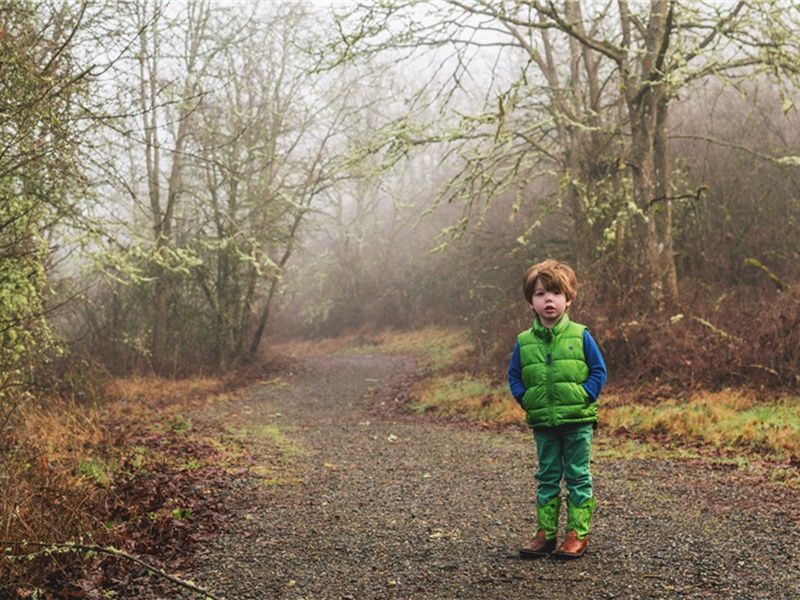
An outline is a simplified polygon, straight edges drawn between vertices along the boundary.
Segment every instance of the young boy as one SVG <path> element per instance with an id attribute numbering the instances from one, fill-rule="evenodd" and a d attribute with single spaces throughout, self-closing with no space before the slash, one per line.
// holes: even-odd
<path id="1" fill-rule="evenodd" d="M 511 392 L 526 412 L 526 422 L 533 430 L 538 455 L 539 469 L 535 476 L 537 481 L 537 531 L 532 541 L 519 552 L 523 558 L 539 557 L 555 551 L 555 555 L 564 558 L 577 558 L 583 555 L 587 545 L 590 520 L 595 505 L 590 470 L 590 448 L 593 432 L 597 425 L 597 399 L 606 380 L 606 367 L 599 349 L 585 326 L 570 321 L 567 312 L 577 293 L 577 281 L 574 271 L 567 265 L 554 260 L 546 260 L 528 269 L 523 278 L 525 299 L 535 313 L 533 327 L 519 334 L 509 367 L 508 376 Z M 561 500 L 560 494 L 562 476 L 568 489 L 566 537 L 556 551 L 556 538 Z"/>

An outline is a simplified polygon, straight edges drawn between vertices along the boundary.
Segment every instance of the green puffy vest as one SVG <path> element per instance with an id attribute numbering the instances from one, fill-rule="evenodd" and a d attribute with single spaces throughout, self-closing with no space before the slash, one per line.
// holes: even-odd
<path id="1" fill-rule="evenodd" d="M 548 427 L 581 423 L 598 423 L 597 405 L 581 385 L 587 380 L 589 373 L 583 350 L 583 341 L 585 326 L 574 323 L 565 314 L 553 328 L 546 328 L 536 319 L 532 328 L 518 335 L 520 353 L 522 381 L 527 389 L 521 403 L 526 412 L 526 419 L 529 427 Z"/>

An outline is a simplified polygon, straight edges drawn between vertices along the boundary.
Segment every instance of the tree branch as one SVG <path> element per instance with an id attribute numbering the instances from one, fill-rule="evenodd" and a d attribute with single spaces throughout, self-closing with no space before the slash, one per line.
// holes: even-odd
<path id="1" fill-rule="evenodd" d="M 652 199 L 649 203 L 647 209 L 645 209 L 645 213 L 655 204 L 662 201 L 668 201 L 688 199 L 699 201 L 702 193 L 709 190 L 709 186 L 705 185 L 701 185 L 695 193 L 689 193 L 676 196 L 665 196 Z"/>
<path id="2" fill-rule="evenodd" d="M 223 599 L 189 581 L 186 581 L 171 575 L 133 556 L 111 547 L 104 547 L 93 545 L 86 545 L 67 542 L 63 543 L 53 543 L 0 540 L 0 544 L 7 546 L 31 546 L 46 549 L 55 549 L 59 550 L 93 552 L 101 553 L 122 558 L 144 568 L 151 573 L 198 594 L 203 598 L 214 600 L 223 600 Z"/>
<path id="3" fill-rule="evenodd" d="M 598 41 L 585 34 L 571 23 L 569 23 L 559 15 L 556 6 L 552 0 L 548 0 L 546 7 L 536 1 L 533 5 L 538 12 L 554 21 L 560 30 L 576 39 L 582 44 L 606 56 L 619 65 L 623 62 L 624 56 L 620 50 L 612 46 L 610 42 L 604 41 Z"/>

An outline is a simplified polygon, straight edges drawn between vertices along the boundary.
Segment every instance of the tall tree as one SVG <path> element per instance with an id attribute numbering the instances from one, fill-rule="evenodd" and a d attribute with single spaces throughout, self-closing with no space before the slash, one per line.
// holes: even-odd
<path id="1" fill-rule="evenodd" d="M 572 211 L 578 260 L 585 269 L 596 253 L 597 239 L 614 241 L 621 261 L 641 265 L 637 273 L 652 306 L 675 301 L 678 289 L 672 248 L 671 199 L 688 191 L 675 189 L 671 176 L 668 129 L 669 108 L 684 88 L 709 75 L 741 80 L 761 71 L 789 75 L 797 73 L 796 28 L 800 17 L 797 6 L 780 2 L 708 3 L 690 0 L 653 0 L 633 4 L 625 0 L 600 4 L 577 1 L 443 0 L 421 4 L 397 0 L 379 4 L 365 3 L 341 16 L 342 42 L 337 60 L 388 50 L 417 59 L 431 49 L 444 60 L 426 84 L 429 88 L 444 70 L 448 70 L 437 99 L 453 103 L 465 94 L 484 94 L 484 110 L 468 115 L 461 105 L 458 120 L 436 134 L 407 127 L 399 133 L 395 122 L 384 139 L 411 144 L 448 141 L 462 160 L 462 169 L 445 190 L 445 197 L 464 199 L 469 207 L 480 206 L 503 189 L 515 188 L 524 202 L 531 180 L 555 172 L 560 197 Z"/>
<path id="2" fill-rule="evenodd" d="M 139 67 L 140 106 L 144 139 L 143 149 L 147 168 L 147 184 L 154 249 L 154 274 L 152 353 L 155 369 L 161 372 L 165 370 L 169 352 L 168 344 L 170 287 L 168 261 L 168 249 L 173 243 L 173 230 L 177 204 L 182 193 L 188 139 L 192 132 L 195 112 L 202 97 L 201 83 L 208 57 L 203 55 L 204 43 L 210 35 L 209 26 L 210 4 L 204 0 L 193 0 L 187 3 L 185 14 L 181 14 L 183 28 L 174 23 L 165 28 L 164 4 L 159 0 L 155 0 L 151 6 L 147 0 L 133 4 L 140 30 Z M 162 156 L 162 135 L 168 136 L 168 157 Z M 177 64 L 168 65 L 170 55 L 177 56 Z M 181 44 L 170 43 L 170 38 L 176 35 Z M 171 95 L 176 106 L 167 104 Z M 169 76 L 163 69 L 174 69 Z M 169 82 L 165 89 L 164 80 Z"/>
<path id="3" fill-rule="evenodd" d="M 110 153 L 108 171 L 114 175 L 113 203 L 121 189 L 133 200 L 132 218 L 118 226 L 119 260 L 106 260 L 106 269 L 135 284 L 129 289 L 128 299 L 148 288 L 147 300 L 128 313 L 147 311 L 149 324 L 129 322 L 127 340 L 148 339 L 153 367 L 162 372 L 173 366 L 175 357 L 200 359 L 224 368 L 238 358 L 255 354 L 262 339 L 281 280 L 281 271 L 291 257 L 307 217 L 339 177 L 341 161 L 335 149 L 343 143 L 348 121 L 358 119 L 358 108 L 348 101 L 348 86 L 329 73 L 316 73 L 313 48 L 321 39 L 315 27 L 324 16 L 301 3 L 250 3 L 247 10 L 198 0 L 167 6 L 155 0 L 139 0 L 128 5 L 138 20 L 128 39 L 136 39 L 136 55 L 131 54 L 132 45 L 121 44 L 134 69 L 120 69 L 111 84 L 121 91 L 127 105 L 109 138 L 125 152 Z M 119 169 L 120 156 L 131 160 L 130 174 Z"/>
<path id="4" fill-rule="evenodd" d="M 347 103 L 347 89 L 330 86 L 328 76 L 313 76 L 310 50 L 318 36 L 310 26 L 314 17 L 303 4 L 266 8 L 241 28 L 237 42 L 222 49 L 227 83 L 208 97 L 199 113 L 198 156 L 202 177 L 195 205 L 194 226 L 204 233 L 195 236 L 194 250 L 203 261 L 194 269 L 212 314 L 216 362 L 223 366 L 235 358 L 255 355 L 264 333 L 285 265 L 291 257 L 306 217 L 337 177 L 335 145 L 341 144 L 343 129 L 357 114 Z"/>
<path id="5" fill-rule="evenodd" d="M 318 31 L 311 25 L 323 17 L 302 4 L 294 3 L 284 6 L 265 5 L 240 27 L 235 43 L 228 44 L 220 54 L 219 72 L 225 74 L 225 83 L 207 97 L 198 115 L 197 162 L 193 175 L 194 196 L 186 219 L 193 231 L 186 243 L 200 260 L 193 270 L 204 296 L 212 325 L 215 363 L 223 367 L 238 358 L 253 358 L 263 339 L 277 294 L 281 287 L 283 271 L 293 254 L 309 215 L 327 201 L 332 188 L 343 175 L 337 149 L 343 144 L 348 125 L 358 119 L 358 108 L 349 100 L 351 85 L 324 73 L 314 75 L 313 48 L 319 41 Z"/>
<path id="6" fill-rule="evenodd" d="M 134 310 L 148 315 L 144 331 L 128 334 L 138 340 L 144 338 L 152 367 L 158 372 L 167 372 L 179 351 L 178 330 L 174 322 L 176 300 L 193 259 L 178 247 L 180 208 L 190 190 L 186 178 L 193 156 L 193 139 L 197 132 L 198 109 L 219 80 L 212 71 L 217 56 L 229 41 L 231 30 L 229 23 L 213 17 L 219 14 L 210 0 L 190 0 L 172 5 L 162 0 L 137 0 L 117 6 L 116 47 L 121 59 L 111 66 L 105 75 L 105 91 L 108 100 L 105 115 L 109 127 L 97 162 L 110 183 L 102 192 L 111 206 L 106 215 L 109 221 L 116 217 L 116 226 L 109 228 L 122 253 L 113 264 L 136 263 L 136 286 L 148 288 L 148 299 Z M 127 197 L 128 206 L 123 206 L 120 191 Z M 129 160 L 127 173 L 122 163 Z M 132 269 L 121 267 L 129 275 Z"/>
<path id="7" fill-rule="evenodd" d="M 72 215 L 71 202 L 83 187 L 79 146 L 84 129 L 79 122 L 91 72 L 76 56 L 80 32 L 90 18 L 87 3 L 58 3 L 39 6 L 23 1 L 9 1 L 0 4 L 0 403 L 9 387 L 20 383 L 25 369 L 36 365 L 41 354 L 51 346 L 52 339 L 44 315 L 47 292 L 47 268 L 51 250 L 48 239 L 59 223 Z"/>

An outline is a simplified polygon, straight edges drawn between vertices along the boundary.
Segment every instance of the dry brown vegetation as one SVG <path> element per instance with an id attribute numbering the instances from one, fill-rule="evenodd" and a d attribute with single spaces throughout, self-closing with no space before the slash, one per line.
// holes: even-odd
<path id="1" fill-rule="evenodd" d="M 267 478 L 285 450 L 277 439 L 258 439 L 233 415 L 223 423 L 209 421 L 200 409 L 236 398 L 245 384 L 274 375 L 290 364 L 286 359 L 263 368 L 222 377 L 198 376 L 180 381 L 139 375 L 98 382 L 91 397 L 48 398 L 47 403 L 20 403 L 2 435 L 2 475 L 9 484 L 0 489 L 0 509 L 5 516 L 2 537 L 6 550 L 0 560 L 0 594 L 4 597 L 86 597 L 86 590 L 98 589 L 130 595 L 179 585 L 124 557 L 140 560 L 181 580 L 191 569 L 191 558 L 229 517 L 220 498 L 231 480 L 242 476 Z M 651 380 L 629 387 L 623 378 L 613 377 L 603 397 L 601 436 L 623 450 L 628 441 L 639 444 L 634 451 L 672 446 L 702 452 L 733 462 L 768 461 L 767 478 L 795 486 L 796 480 L 785 476 L 800 459 L 800 400 L 773 387 L 708 390 L 699 385 L 675 385 L 671 369 L 698 369 L 670 356 L 669 345 L 716 342 L 719 347 L 735 343 L 733 336 L 696 321 L 680 331 L 681 320 L 663 328 L 658 344 L 650 341 L 650 354 L 633 355 L 661 361 Z M 490 376 L 474 368 L 475 349 L 466 330 L 433 327 L 407 332 L 389 330 L 318 341 L 282 344 L 281 355 L 362 352 L 414 353 L 425 376 L 411 391 L 409 409 L 436 418 L 482 426 L 522 428 L 522 415 L 499 375 Z M 601 328 L 597 336 L 608 344 L 608 336 Z"/>
<path id="2" fill-rule="evenodd" d="M 800 383 L 800 287 L 796 286 L 782 293 L 767 289 L 761 294 L 751 293 L 749 297 L 723 296 L 714 302 L 701 299 L 657 316 L 638 318 L 624 314 L 615 319 L 593 318 L 588 306 L 584 313 L 608 360 L 610 370 L 619 381 L 631 385 L 647 384 L 668 385 L 676 392 L 702 388 L 716 389 L 729 386 L 740 386 L 778 390 L 796 389 Z M 599 310 L 599 314 L 615 314 Z"/>
<path id="3" fill-rule="evenodd" d="M 270 448 L 239 430 L 234 419 L 226 426 L 191 417 L 202 407 L 235 398 L 242 386 L 265 375 L 253 370 L 223 377 L 196 377 L 184 380 L 170 380 L 153 376 L 136 376 L 99 383 L 90 402 L 54 397 L 38 402 L 19 402 L 7 421 L 2 437 L 0 472 L 5 482 L 0 488 L 0 514 L 4 514 L 2 541 L 5 551 L 0 558 L 0 596 L 4 598 L 50 598 L 85 597 L 86 590 L 96 589 L 136 595 L 136 590 L 176 584 L 152 575 L 156 568 L 180 577 L 189 567 L 187 561 L 227 516 L 219 495 L 231 476 L 268 472 Z"/>

